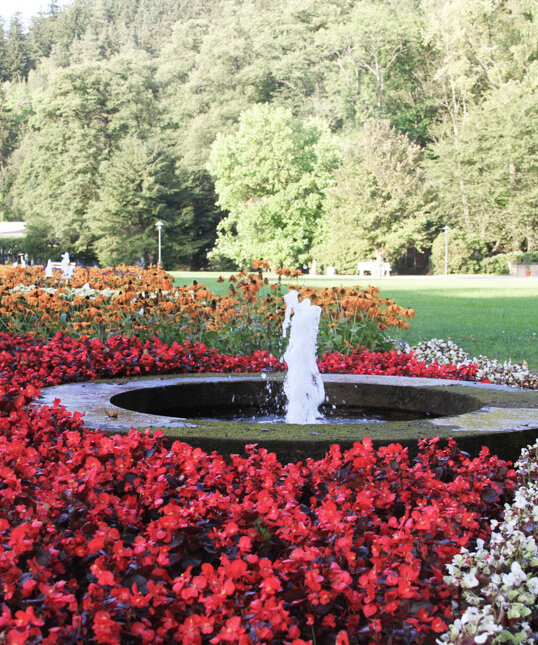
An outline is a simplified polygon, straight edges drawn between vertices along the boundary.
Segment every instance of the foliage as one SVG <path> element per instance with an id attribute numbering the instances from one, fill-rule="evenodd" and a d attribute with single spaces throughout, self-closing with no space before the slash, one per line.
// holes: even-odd
<path id="1" fill-rule="evenodd" d="M 488 274 L 509 274 L 509 268 L 508 264 L 511 262 L 526 263 L 538 262 L 538 253 L 501 253 L 485 258 L 483 258 L 480 264 L 480 272 Z"/>
<path id="2" fill-rule="evenodd" d="M 536 36 L 536 21 L 538 17 L 529 1 L 490 2 L 486 0 L 463 0 L 440 2 L 425 2 L 429 24 L 427 32 L 432 43 L 438 48 L 440 56 L 435 80 L 441 92 L 439 99 L 442 103 L 444 116 L 442 126 L 436 131 L 427 173 L 437 192 L 435 206 L 439 219 L 462 230 L 468 235 L 477 236 L 493 250 L 535 250 L 532 203 L 535 187 L 529 180 L 536 165 L 535 133 L 536 113 Z"/>
<path id="3" fill-rule="evenodd" d="M 448 249 L 447 268 L 449 274 L 460 273 L 478 273 L 480 268 L 480 263 L 486 252 L 485 244 L 478 238 L 458 230 L 450 229 L 448 232 Z M 433 271 L 436 275 L 445 273 L 445 232 L 441 232 L 434 240 L 432 246 L 432 254 L 431 259 Z"/>
<path id="4" fill-rule="evenodd" d="M 177 241 L 180 236 L 185 237 L 185 230 L 193 219 L 188 217 L 180 224 L 177 212 L 181 206 L 178 181 L 175 175 L 172 159 L 155 143 L 143 141 L 135 137 L 122 139 L 118 151 L 100 166 L 101 184 L 97 197 L 88 210 L 87 221 L 91 236 L 95 239 L 94 246 L 98 260 L 102 265 L 133 264 L 140 262 L 149 266 L 156 258 L 157 239 L 155 224 L 159 220 L 164 222 L 164 239 Z M 170 248 L 171 242 L 166 242 L 165 257 L 171 258 Z M 181 255 L 189 257 L 189 251 L 184 249 Z"/>
<path id="5" fill-rule="evenodd" d="M 211 151 L 209 169 L 215 177 L 220 206 L 230 213 L 219 224 L 217 241 L 212 256 L 224 255 L 242 266 L 259 257 L 271 257 L 277 266 L 302 264 L 311 260 L 310 251 L 321 217 L 324 191 L 331 184 L 331 172 L 338 162 L 338 154 L 321 124 L 304 124 L 294 118 L 289 110 L 263 105 L 258 105 L 241 114 L 237 133 L 217 137 Z"/>
<path id="6" fill-rule="evenodd" d="M 101 165 L 119 146 L 124 135 L 128 132 L 144 137 L 154 114 L 155 107 L 150 100 L 152 77 L 152 66 L 136 64 L 134 60 L 118 59 L 104 67 L 95 62 L 56 72 L 50 85 L 34 106 L 35 114 L 30 117 L 26 140 L 32 142 L 25 150 L 24 158 L 12 188 L 13 209 L 23 214 L 28 223 L 30 238 L 40 235 L 45 229 L 48 233 L 46 240 L 51 243 L 62 243 L 64 249 L 73 253 L 87 248 L 93 239 L 88 229 L 87 214 L 91 204 L 97 199 L 101 175 Z"/>
<path id="7" fill-rule="evenodd" d="M 435 150 L 436 157 L 430 175 L 434 181 L 440 198 L 439 205 L 443 204 L 443 214 L 448 223 L 459 222 L 466 235 L 478 237 L 493 249 L 518 251 L 525 247 L 534 251 L 538 242 L 535 238 L 535 231 L 538 225 L 531 205 L 536 198 L 536 187 L 532 180 L 538 169 L 535 135 L 538 119 L 537 99 L 538 83 L 538 68 L 530 71 L 524 82 L 513 81 L 490 91 L 479 106 L 473 107 L 459 122 L 459 138 L 449 143 L 440 143 Z M 462 185 L 457 181 L 456 166 L 460 168 L 464 177 L 465 219 L 460 218 Z"/>
<path id="8" fill-rule="evenodd" d="M 218 296 L 199 283 L 173 289 L 167 275 L 157 267 L 146 271 L 131 266 L 107 270 L 77 268 L 69 284 L 59 276 L 45 278 L 42 267 L 3 268 L 3 284 L 0 288 L 0 320 L 5 330 L 23 333 L 30 330 L 44 337 L 50 337 L 59 330 L 73 335 L 89 334 L 103 338 L 116 334 L 130 334 L 147 339 L 156 335 L 169 342 L 179 339 L 202 342 L 227 353 L 241 353 L 264 349 L 279 355 L 284 348 L 281 327 L 285 305 L 280 282 L 268 288 L 268 280 L 263 277 L 261 264 L 257 263 L 260 272 L 231 275 L 228 292 Z M 407 328 L 415 313 L 379 296 L 379 290 L 372 287 L 366 290 L 355 288 L 317 290 L 297 287 L 302 297 L 309 297 L 323 308 L 319 341 L 319 351 L 347 351 L 354 347 L 365 345 L 372 349 L 386 349 L 393 345 L 386 334 L 387 327 Z M 281 275 L 297 273 L 289 270 L 281 270 Z"/>
<path id="9" fill-rule="evenodd" d="M 333 265 L 339 270 L 356 273 L 357 261 L 378 258 L 395 259 L 410 245 L 420 249 L 425 240 L 427 199 L 420 169 L 420 150 L 403 135 L 396 132 L 387 121 L 367 121 L 358 136 L 346 143 L 342 166 L 336 170 L 334 185 L 328 191 L 327 211 L 323 223 L 324 227 L 318 248 L 318 256 L 326 266 Z"/>
<path id="10" fill-rule="evenodd" d="M 7 259 L 16 260 L 18 255 L 26 252 L 25 243 L 24 238 L 16 237 L 3 237 L 0 241 L 0 251 L 9 258 Z"/>
<path id="11" fill-rule="evenodd" d="M 228 214 L 217 205 L 214 181 L 205 168 L 215 138 L 233 136 L 241 114 L 256 106 L 269 110 L 288 110 L 306 129 L 312 121 L 335 136 L 344 151 L 356 142 L 368 120 L 382 120 L 422 149 L 414 171 L 385 173 L 383 195 L 368 193 L 373 177 L 365 172 L 364 192 L 348 190 L 349 214 L 329 212 L 322 199 L 327 184 L 324 173 L 314 173 L 311 185 L 289 184 L 279 194 L 263 193 L 272 209 L 263 210 L 257 196 L 248 212 L 261 211 L 260 231 L 280 230 L 285 265 L 314 258 L 313 247 L 325 239 L 326 263 L 353 270 L 358 257 L 371 256 L 380 247 L 395 262 L 417 241 L 426 253 L 444 222 L 482 240 L 488 253 L 536 250 L 536 87 L 537 15 L 533 0 L 428 0 L 397 2 L 373 0 L 274 0 L 214 0 L 73 0 L 60 8 L 53 2 L 25 28 L 17 17 L 0 30 L 0 204 L 3 218 L 27 221 L 35 259 L 46 259 L 50 248 L 60 247 L 89 261 L 96 259 L 93 245 L 99 235 L 102 257 L 115 245 L 115 230 L 90 228 L 89 213 L 105 183 L 103 173 L 122 163 L 122 140 L 134 138 L 152 142 L 174 166 L 175 183 L 160 194 L 164 211 L 174 202 L 177 214 L 168 230 L 179 240 L 166 249 L 166 266 L 208 266 L 207 254 L 214 244 L 219 223 Z M 407 182 L 425 175 L 429 190 L 425 204 L 422 189 L 417 191 L 417 200 L 389 212 L 381 207 Z M 397 227 L 381 228 L 375 240 L 358 240 L 350 223 L 358 212 L 367 225 L 372 214 L 384 223 L 398 219 Z M 276 248 L 254 254 L 234 247 L 235 255 L 277 257 Z M 257 228 L 251 219 L 248 237 Z M 328 218 L 325 230 L 317 223 Z M 376 159 L 373 150 L 365 159 Z"/>

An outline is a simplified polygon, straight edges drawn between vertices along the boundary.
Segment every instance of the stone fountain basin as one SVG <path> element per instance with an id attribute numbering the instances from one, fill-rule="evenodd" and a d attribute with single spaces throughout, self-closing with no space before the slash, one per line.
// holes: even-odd
<path id="1" fill-rule="evenodd" d="M 378 446 L 396 442 L 408 447 L 411 454 L 416 453 L 419 439 L 438 436 L 444 439 L 452 435 L 463 449 L 476 456 L 484 444 L 497 454 L 512 460 L 517 459 L 522 448 L 534 442 L 538 435 L 538 392 L 477 383 L 418 378 L 338 374 L 322 375 L 329 405 L 404 412 L 403 419 L 379 423 L 322 423 L 313 425 L 267 424 L 245 421 L 209 420 L 203 417 L 218 417 L 219 411 L 235 406 L 253 407 L 265 397 L 277 408 L 284 374 L 254 375 L 200 374 L 134 378 L 69 384 L 44 389 L 38 403 L 51 405 L 56 398 L 69 410 L 83 412 L 86 426 L 109 432 L 127 432 L 131 429 L 162 428 L 169 440 L 181 440 L 210 452 L 214 450 L 224 454 L 243 452 L 245 445 L 255 443 L 277 453 L 282 462 L 322 457 L 331 445 L 338 442 L 344 449 L 367 436 Z"/>

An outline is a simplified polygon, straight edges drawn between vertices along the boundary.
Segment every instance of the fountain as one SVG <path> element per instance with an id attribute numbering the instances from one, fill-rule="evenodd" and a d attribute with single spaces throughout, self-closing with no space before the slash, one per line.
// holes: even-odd
<path id="1" fill-rule="evenodd" d="M 323 457 L 334 443 L 346 448 L 367 436 L 378 446 L 396 442 L 409 447 L 411 454 L 416 453 L 419 438 L 456 436 L 462 448 L 476 455 L 483 444 L 508 459 L 516 459 L 522 447 L 533 442 L 538 431 L 538 393 L 517 391 L 503 386 L 421 378 L 344 374 L 320 374 L 316 362 L 317 333 L 321 310 L 307 299 L 299 301 L 297 292 L 291 291 L 285 296 L 286 306 L 283 335 L 290 329 L 289 344 L 283 357 L 288 365 L 288 375 L 214 374 L 157 376 L 63 385 L 43 390 L 39 402 L 51 405 L 58 398 L 68 410 L 83 412 L 85 425 L 114 433 L 127 431 L 131 428 L 162 428 L 169 439 L 179 439 L 208 451 L 216 450 L 224 454 L 241 452 L 247 444 L 255 443 L 274 451 L 283 462 Z"/>
<path id="2" fill-rule="evenodd" d="M 318 409 L 325 399 L 325 392 L 323 382 L 316 361 L 317 337 L 321 311 L 321 307 L 311 304 L 309 298 L 299 301 L 297 291 L 291 290 L 284 297 L 286 304 L 285 318 L 283 324 L 283 335 L 286 336 L 287 329 L 290 328 L 289 344 L 283 358 L 287 364 L 288 368 L 283 390 L 287 400 L 285 422 L 295 424 L 312 424 L 319 420 L 321 416 Z"/>

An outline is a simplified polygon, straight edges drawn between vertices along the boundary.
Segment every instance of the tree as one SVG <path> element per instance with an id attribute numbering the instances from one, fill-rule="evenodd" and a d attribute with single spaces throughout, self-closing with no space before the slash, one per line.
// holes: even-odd
<path id="1" fill-rule="evenodd" d="M 366 117 L 373 116 L 380 117 L 386 113 L 386 96 L 392 72 L 405 57 L 407 49 L 411 47 L 411 25 L 384 3 L 358 2 L 344 21 L 336 23 L 326 32 L 325 47 L 334 61 L 344 83 L 342 99 L 347 102 L 347 108 L 355 119 L 358 111 L 362 111 Z"/>
<path id="2" fill-rule="evenodd" d="M 142 260 L 145 265 L 156 261 L 156 236 L 155 223 L 160 219 L 167 225 L 165 239 L 177 238 L 178 228 L 177 216 L 181 191 L 173 169 L 174 165 L 168 154 L 152 142 L 146 142 L 132 136 L 123 139 L 119 148 L 100 168 L 101 181 L 97 196 L 88 213 L 87 221 L 98 260 L 105 265 L 115 265 L 120 263 L 135 264 Z"/>
<path id="3" fill-rule="evenodd" d="M 230 213 L 219 223 L 217 243 L 211 254 L 213 258 L 224 256 L 241 265 L 259 257 L 270 258 L 276 264 L 293 266 L 312 260 L 311 247 L 316 237 L 321 216 L 324 192 L 332 182 L 332 172 L 338 163 L 338 154 L 325 128 L 320 123 L 304 124 L 293 117 L 289 110 L 263 105 L 258 105 L 243 113 L 236 133 L 218 136 L 211 149 L 209 169 L 216 179 L 216 189 L 221 207 Z"/>
<path id="4" fill-rule="evenodd" d="M 0 31 L 0 75 L 6 97 L 0 97 L 0 207 L 5 218 L 26 218 L 37 243 L 45 239 L 77 254 L 92 248 L 85 219 L 102 183 L 101 167 L 116 156 L 125 137 L 151 142 L 175 161 L 175 178 L 180 177 L 182 222 L 190 221 L 191 262 L 202 266 L 224 213 L 215 202 L 215 184 L 205 165 L 217 134 L 232 135 L 237 129 L 240 114 L 259 104 L 290 110 L 306 132 L 318 118 L 345 144 L 354 142 L 365 121 L 386 118 L 395 129 L 428 150 L 428 176 L 438 192 L 434 215 L 483 239 L 489 250 L 535 245 L 531 181 L 534 159 L 530 133 L 511 123 L 519 117 L 534 124 L 532 109 L 525 99 L 535 94 L 530 81 L 538 52 L 536 0 L 211 0 L 72 0 L 65 6 L 47 0 L 49 8 L 34 18 L 27 33 L 18 21 Z M 306 257 L 308 245 L 320 243 L 319 214 L 324 211 L 323 200 L 302 212 L 307 196 L 323 195 L 319 185 L 304 187 L 294 180 L 282 190 L 255 195 L 244 212 L 256 212 L 262 229 L 287 231 L 290 248 L 282 257 Z M 323 234 L 335 249 L 349 249 L 347 264 L 351 268 L 358 253 L 373 254 L 372 245 L 347 234 L 346 218 Z M 219 237 L 239 243 L 231 210 Z M 510 124 L 505 133 L 497 114 L 510 99 L 506 107 Z M 290 222 L 276 224 L 271 214 L 289 209 Z M 495 130 L 499 133 L 499 147 L 491 148 Z M 188 258 L 187 249 L 177 250 L 177 258 Z M 253 221 L 241 216 L 242 226 L 253 226 Z M 429 240 L 439 231 L 427 231 L 422 235 Z M 487 175 L 495 180 L 495 187 L 488 189 Z M 298 222 L 296 230 L 289 230 L 291 220 Z"/>
<path id="5" fill-rule="evenodd" d="M 27 43 L 27 38 L 24 32 L 23 25 L 20 14 L 16 13 L 11 19 L 7 36 L 7 42 L 5 48 L 5 60 L 2 66 L 5 70 L 2 75 L 8 79 L 22 79 L 26 78 L 31 67 L 31 63 Z"/>
<path id="6" fill-rule="evenodd" d="M 458 140 L 441 141 L 431 149 L 435 156 L 427 167 L 430 180 L 437 192 L 437 209 L 444 214 L 445 221 L 461 229 L 469 236 L 475 236 L 488 245 L 491 252 L 528 250 L 532 253 L 538 246 L 538 218 L 536 208 L 538 193 L 535 179 L 538 174 L 538 155 L 536 147 L 536 133 L 538 129 L 538 65 L 534 64 L 523 81 L 510 81 L 492 90 L 480 105 L 472 107 L 460 125 L 461 134 Z M 461 168 L 465 176 L 467 212 L 462 214 L 455 168 Z"/>
<path id="7" fill-rule="evenodd" d="M 396 259 L 410 246 L 420 249 L 426 240 L 427 228 L 427 196 L 420 164 L 421 158 L 420 148 L 390 127 L 388 121 L 373 120 L 367 122 L 360 133 L 352 140 L 344 144 L 342 166 L 335 171 L 335 183 L 328 193 L 322 241 L 317 250 L 319 259 L 342 270 L 356 271 L 356 261 L 370 259 L 374 256 L 379 259 Z"/>
<path id="8" fill-rule="evenodd" d="M 537 49 L 538 17 L 533 0 L 421 0 L 426 17 L 425 40 L 437 48 L 439 58 L 434 76 L 442 121 L 433 133 L 435 140 L 434 155 L 440 159 L 448 154 L 451 176 L 451 211 L 457 198 L 459 215 L 458 220 L 468 232 L 473 228 L 471 209 L 472 189 L 468 182 L 467 169 L 461 165 L 459 148 L 466 145 L 463 141 L 469 114 L 492 92 L 499 89 L 510 80 L 522 80 L 535 61 Z"/>
<path id="9" fill-rule="evenodd" d="M 159 119 L 154 96 L 156 90 L 151 67 L 142 61 L 119 58 L 105 63 L 92 63 L 58 71 L 45 91 L 36 96 L 35 113 L 30 119 L 24 147 L 24 157 L 10 191 L 13 209 L 22 214 L 39 231 L 48 230 L 48 242 L 61 244 L 64 249 L 76 254 L 87 251 L 92 242 L 85 219 L 89 207 L 96 198 L 101 166 L 119 147 L 124 136 L 135 134 L 142 138 L 146 138 Z"/>
<path id="10" fill-rule="evenodd" d="M 13 151 L 15 147 L 17 131 L 14 114 L 9 105 L 5 89 L 0 85 L 0 171 L 5 168 L 9 157 Z"/>

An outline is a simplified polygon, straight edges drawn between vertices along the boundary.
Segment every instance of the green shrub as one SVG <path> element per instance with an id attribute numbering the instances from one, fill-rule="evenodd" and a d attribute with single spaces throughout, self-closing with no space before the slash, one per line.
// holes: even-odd
<path id="1" fill-rule="evenodd" d="M 512 252 L 510 253 L 502 253 L 482 259 L 480 263 L 480 272 L 487 274 L 499 274 L 501 275 L 510 273 L 509 272 L 508 262 L 518 262 L 525 263 L 538 262 L 538 253 L 521 253 Z"/>
<path id="2" fill-rule="evenodd" d="M 491 257 L 483 258 L 480 264 L 480 273 L 489 274 L 505 275 L 509 273 L 508 262 L 514 261 L 514 253 L 502 253 Z"/>
<path id="3" fill-rule="evenodd" d="M 478 238 L 453 229 L 448 231 L 448 274 L 471 273 L 471 274 L 480 272 L 481 261 L 486 252 L 486 245 Z M 441 232 L 435 239 L 432 245 L 432 250 L 431 261 L 434 274 L 443 274 L 445 271 L 445 233 Z"/>
<path id="4" fill-rule="evenodd" d="M 26 249 L 24 247 L 24 238 L 10 238 L 4 238 L 0 240 L 0 251 L 2 256 L 2 260 L 6 260 L 10 261 L 15 260 L 20 253 L 24 253 Z"/>

